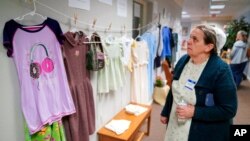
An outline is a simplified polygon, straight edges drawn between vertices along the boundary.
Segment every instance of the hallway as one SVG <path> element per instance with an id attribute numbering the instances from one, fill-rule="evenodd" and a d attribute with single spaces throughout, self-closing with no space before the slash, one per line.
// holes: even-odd
<path id="1" fill-rule="evenodd" d="M 237 91 L 238 99 L 238 110 L 236 115 L 234 119 L 234 124 L 239 124 L 250 125 L 250 114 L 249 110 L 250 106 L 250 81 L 244 80 L 241 84 Z M 153 103 L 152 107 L 153 107 L 151 122 L 150 136 L 147 137 L 147 136 L 144 137 L 144 141 L 163 141 L 164 139 L 165 132 L 166 130 L 165 125 L 161 124 L 160 121 L 160 115 L 162 107 L 159 104 Z"/>

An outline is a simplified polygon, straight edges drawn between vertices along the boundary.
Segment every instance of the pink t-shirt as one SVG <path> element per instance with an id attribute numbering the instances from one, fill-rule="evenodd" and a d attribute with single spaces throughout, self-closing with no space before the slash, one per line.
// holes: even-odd
<path id="1" fill-rule="evenodd" d="M 33 27 L 26 28 L 13 20 L 7 21 L 4 28 L 3 37 L 4 45 L 8 52 L 8 57 L 12 56 L 17 69 L 21 93 L 22 110 L 30 132 L 32 134 L 40 130 L 46 124 L 51 124 L 56 121 L 60 120 L 64 116 L 75 113 L 75 107 L 70 92 L 62 56 L 60 45 L 62 32 L 59 23 L 51 18 L 47 18 L 44 22 L 37 27 Z"/>

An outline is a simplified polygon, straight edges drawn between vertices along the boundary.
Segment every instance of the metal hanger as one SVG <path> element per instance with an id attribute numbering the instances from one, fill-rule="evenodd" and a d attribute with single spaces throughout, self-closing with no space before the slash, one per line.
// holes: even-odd
<path id="1" fill-rule="evenodd" d="M 23 20 L 26 16 L 32 16 L 36 15 L 40 17 L 45 20 L 47 17 L 40 14 L 36 12 L 36 0 L 32 0 L 34 9 L 33 10 L 33 11 L 27 13 L 14 19 L 14 20 L 19 21 Z"/>

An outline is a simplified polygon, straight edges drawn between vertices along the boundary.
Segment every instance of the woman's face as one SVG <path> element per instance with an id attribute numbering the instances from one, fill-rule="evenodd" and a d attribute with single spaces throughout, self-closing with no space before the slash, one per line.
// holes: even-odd
<path id="1" fill-rule="evenodd" d="M 190 36 L 189 40 L 188 41 L 187 48 L 187 52 L 191 57 L 195 57 L 200 55 L 203 54 L 211 52 L 209 51 L 214 47 L 212 46 L 211 48 L 211 44 L 206 45 L 204 41 L 204 35 L 203 31 L 197 28 L 194 28 L 191 33 Z"/>
<path id="2" fill-rule="evenodd" d="M 236 41 L 241 40 L 243 40 L 243 36 L 239 33 L 237 33 L 236 40 Z"/>

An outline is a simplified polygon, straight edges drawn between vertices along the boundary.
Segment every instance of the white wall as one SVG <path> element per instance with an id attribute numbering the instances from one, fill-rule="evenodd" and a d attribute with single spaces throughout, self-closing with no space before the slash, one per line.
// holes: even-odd
<path id="1" fill-rule="evenodd" d="M 21 109 L 19 87 L 16 70 L 13 60 L 6 56 L 6 51 L 0 43 L 0 63 L 1 67 L 0 72 L 0 133 L 0 141 L 24 141 L 23 118 Z M 121 29 L 123 25 L 126 25 L 126 29 L 132 29 L 132 0 L 128 0 L 127 18 L 117 16 L 116 11 L 116 0 L 113 0 L 113 6 L 101 3 L 97 0 L 91 0 L 90 11 L 76 9 L 68 7 L 68 0 L 40 0 L 38 1 L 56 10 L 61 12 L 65 15 L 73 17 L 74 13 L 78 13 L 78 20 L 82 21 L 86 23 L 92 24 L 94 18 L 97 18 L 96 27 L 103 30 L 103 27 L 108 27 L 111 22 L 112 24 L 111 30 L 117 30 Z M 130 98 L 130 76 L 127 72 L 126 77 L 127 79 L 123 88 L 109 94 L 99 95 L 96 92 L 96 74 L 93 72 L 91 81 L 94 89 L 94 94 L 96 113 L 96 131 L 115 115 L 118 111 L 128 103 Z M 0 30 L 3 31 L 3 29 L 5 22 L 11 19 L 22 15 L 32 10 L 33 6 L 23 0 L 1 0 L 0 11 Z M 59 21 L 59 22 L 64 33 L 69 29 L 71 20 L 70 19 L 36 3 L 38 13 L 50 17 Z M 180 20 L 181 8 L 171 0 L 158 0 L 159 4 L 159 12 L 164 8 L 169 9 L 166 10 L 167 16 L 171 16 L 170 19 L 176 20 Z M 78 23 L 79 28 L 85 29 L 83 31 L 89 34 L 86 30 L 88 26 L 82 23 Z M 90 140 L 94 141 L 98 139 L 96 133 L 90 136 Z M 1 44 L 3 37 L 1 32 L 0 37 Z M 175 24 L 169 20 L 169 24 L 172 24 L 171 27 Z"/>

